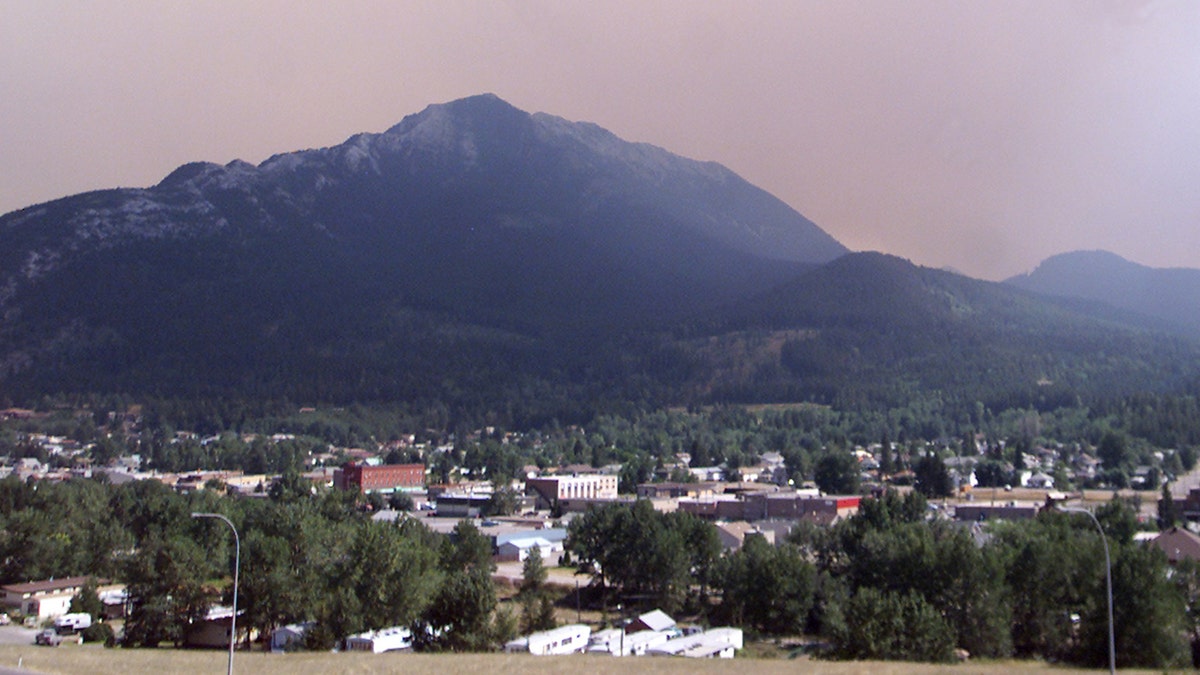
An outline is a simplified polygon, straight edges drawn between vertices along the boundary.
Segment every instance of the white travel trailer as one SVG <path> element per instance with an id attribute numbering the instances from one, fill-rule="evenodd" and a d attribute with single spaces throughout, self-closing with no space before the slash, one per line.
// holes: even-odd
<path id="1" fill-rule="evenodd" d="M 591 634 L 587 649 L 587 653 L 613 654 L 617 654 L 619 641 L 622 631 L 617 628 L 609 628 L 597 631 Z"/>
<path id="2" fill-rule="evenodd" d="M 54 623 L 56 631 L 60 634 L 69 634 L 89 628 L 92 624 L 92 618 L 90 614 L 86 613 L 69 613 L 56 618 Z"/>
<path id="3" fill-rule="evenodd" d="M 723 641 L 731 645 L 737 650 L 743 649 L 744 643 L 743 630 L 735 627 L 716 627 L 705 631 L 702 635 L 716 641 Z"/>
<path id="4" fill-rule="evenodd" d="M 591 630 L 588 626 L 580 624 L 572 624 L 546 631 L 534 633 L 526 637 L 509 642 L 505 646 L 505 652 L 527 652 L 536 655 L 562 655 L 583 652 L 588 646 Z"/>
<path id="5" fill-rule="evenodd" d="M 624 636 L 623 645 L 618 641 L 617 650 L 623 649 L 622 656 L 641 656 L 646 654 L 650 649 L 666 643 L 671 637 L 670 633 L 657 631 L 639 631 Z"/>
<path id="6" fill-rule="evenodd" d="M 366 651 L 374 653 L 381 653 L 391 651 L 411 649 L 413 645 L 411 631 L 406 627 L 393 627 L 374 631 L 370 631 L 346 637 L 346 651 Z"/>
<path id="7" fill-rule="evenodd" d="M 588 654 L 609 654 L 615 656 L 640 656 L 645 654 L 648 649 L 664 644 L 672 637 L 671 633 L 645 630 L 622 635 L 622 630 L 614 628 L 602 630 L 592 634 L 587 650 Z"/>
<path id="8" fill-rule="evenodd" d="M 743 647 L 743 634 L 741 629 L 726 627 L 711 629 L 702 633 L 676 638 L 646 650 L 647 654 L 658 656 L 678 656 L 696 658 L 733 658 L 735 652 Z"/>

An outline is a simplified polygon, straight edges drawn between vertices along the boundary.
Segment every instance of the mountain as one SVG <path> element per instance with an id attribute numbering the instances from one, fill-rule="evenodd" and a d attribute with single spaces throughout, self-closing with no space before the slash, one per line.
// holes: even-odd
<path id="1" fill-rule="evenodd" d="M 1198 344 L 1142 328 L 1135 316 L 1042 297 L 1001 283 L 981 281 L 945 271 L 921 267 L 891 255 L 868 252 L 849 254 L 751 298 L 708 329 L 711 353 L 719 353 L 739 344 L 741 361 L 757 364 L 756 373 L 714 373 L 707 387 L 723 399 L 819 400 L 841 406 L 894 407 L 932 395 L 943 404 L 983 401 L 993 408 L 1073 405 L 1079 397 L 1118 396 L 1140 391 L 1170 391 L 1187 385 L 1200 365 Z M 749 336 L 758 343 L 757 350 L 744 348 Z"/>
<path id="2" fill-rule="evenodd" d="M 1078 251 L 1054 256 L 1042 262 L 1034 271 L 1008 279 L 1005 283 L 1041 294 L 1101 303 L 1142 316 L 1147 326 L 1172 329 L 1193 336 L 1200 336 L 1200 270 L 1183 268 L 1156 269 L 1134 263 L 1106 251 Z"/>
<path id="3" fill-rule="evenodd" d="M 282 378 L 372 380 L 380 369 L 400 370 L 405 381 L 440 377 L 435 362 L 462 358 L 462 342 L 473 344 L 473 372 L 505 368 L 505 353 L 542 362 L 546 345 L 672 321 L 758 291 L 847 251 L 842 245 L 786 205 L 717 164 L 689 160 L 649 145 L 629 143 L 594 125 L 521 111 L 489 94 L 428 107 L 381 134 L 356 134 L 341 145 L 274 156 L 256 167 L 243 162 L 183 165 L 152 188 L 95 191 L 20 210 L 0 218 L 0 314 L 0 380 L 31 388 L 123 387 L 151 383 L 168 391 L 210 385 L 269 391 Z M 406 395 L 412 387 L 388 387 L 378 395 Z M 326 395 L 345 395 L 345 385 Z"/>
<path id="4" fill-rule="evenodd" d="M 237 410 L 239 400 L 307 403 L 402 402 L 443 422 L 459 412 L 515 424 L 589 419 L 599 410 L 642 410 L 679 403 L 813 401 L 878 409 L 931 403 L 967 416 L 980 403 L 998 408 L 1071 404 L 1083 398 L 1177 389 L 1198 373 L 1197 344 L 1151 331 L 1128 311 L 1037 295 L 1010 285 L 981 282 L 876 253 L 853 254 L 797 212 L 719 165 L 685 159 L 653 146 L 625 142 L 595 125 L 520 111 L 492 95 L 430 106 L 380 134 L 358 134 L 337 146 L 278 155 L 258 164 L 184 164 L 151 188 L 95 191 L 27 208 L 0 218 L 0 404 L 67 392 L 220 402 L 211 409 Z"/>

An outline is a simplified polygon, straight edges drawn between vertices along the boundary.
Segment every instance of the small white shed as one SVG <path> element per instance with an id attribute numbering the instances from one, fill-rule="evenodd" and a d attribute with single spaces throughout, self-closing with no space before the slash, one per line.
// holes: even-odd
<path id="1" fill-rule="evenodd" d="M 279 627 L 272 632 L 270 638 L 270 651 L 277 653 L 303 646 L 305 637 L 310 629 L 314 626 L 316 622 L 303 622 Z"/>
<path id="2" fill-rule="evenodd" d="M 497 559 L 503 561 L 524 561 L 528 556 L 531 549 L 538 548 L 543 561 L 555 561 L 564 550 L 562 541 L 551 541 L 541 537 L 534 536 L 532 537 L 513 538 L 500 545 L 497 550 Z"/>

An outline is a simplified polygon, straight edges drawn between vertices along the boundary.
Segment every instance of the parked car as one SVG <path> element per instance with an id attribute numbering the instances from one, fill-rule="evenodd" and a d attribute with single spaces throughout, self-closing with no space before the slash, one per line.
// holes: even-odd
<path id="1" fill-rule="evenodd" d="M 35 638 L 35 644 L 47 646 L 60 646 L 63 638 L 53 629 L 45 629 L 37 634 Z"/>

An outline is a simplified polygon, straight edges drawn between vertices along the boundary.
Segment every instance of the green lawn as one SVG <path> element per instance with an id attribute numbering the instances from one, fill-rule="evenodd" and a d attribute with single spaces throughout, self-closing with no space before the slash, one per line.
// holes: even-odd
<path id="1" fill-rule="evenodd" d="M 264 675 L 271 673 L 330 675 L 334 673 L 366 674 L 412 672 L 451 675 L 459 673 L 488 673 L 492 675 L 529 675 L 571 672 L 603 675 L 650 674 L 723 673 L 756 674 L 790 673 L 828 673 L 834 675 L 917 675 L 943 673 L 947 675 L 1029 673 L 1061 674 L 1098 672 L 1056 668 L 1037 662 L 976 662 L 945 666 L 918 664 L 867 662 L 836 662 L 776 659 L 697 660 L 645 657 L 627 660 L 601 656 L 538 657 L 526 655 L 480 654 L 463 655 L 298 653 L 282 655 L 240 652 L 235 657 L 234 672 Z M 164 675 L 170 673 L 225 673 L 228 652 L 166 649 L 107 649 L 91 645 L 54 648 L 0 645 L 0 667 L 22 667 L 41 673 L 84 673 L 124 675 Z"/>

